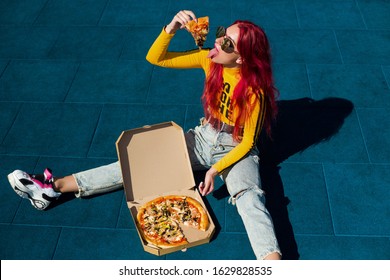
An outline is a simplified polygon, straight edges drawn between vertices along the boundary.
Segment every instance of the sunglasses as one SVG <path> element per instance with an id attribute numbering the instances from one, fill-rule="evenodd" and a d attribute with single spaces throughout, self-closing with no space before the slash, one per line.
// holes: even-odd
<path id="1" fill-rule="evenodd" d="M 229 53 L 234 53 L 238 54 L 238 52 L 234 50 L 234 46 L 235 44 L 233 40 L 231 38 L 227 37 L 226 36 L 226 31 L 225 27 L 221 26 L 217 27 L 216 38 L 224 37 L 224 38 L 221 44 L 221 49 L 225 52 L 231 54 Z"/>

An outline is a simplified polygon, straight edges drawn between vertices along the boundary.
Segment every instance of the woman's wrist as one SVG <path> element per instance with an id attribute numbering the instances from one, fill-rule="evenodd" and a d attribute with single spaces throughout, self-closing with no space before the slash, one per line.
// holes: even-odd
<path id="1" fill-rule="evenodd" d="M 209 171 L 208 169 L 209 174 L 213 176 L 213 177 L 217 176 L 219 172 L 218 171 L 213 165 L 212 167 L 210 167 Z"/>
<path id="2" fill-rule="evenodd" d="M 168 25 L 166 25 L 164 29 L 166 33 L 171 34 L 175 34 L 177 30 L 170 26 L 170 24 Z"/>

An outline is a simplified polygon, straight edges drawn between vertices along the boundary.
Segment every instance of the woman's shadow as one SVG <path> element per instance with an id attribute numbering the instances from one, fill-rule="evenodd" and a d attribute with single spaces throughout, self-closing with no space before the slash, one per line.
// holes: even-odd
<path id="1" fill-rule="evenodd" d="M 287 206 L 290 200 L 285 196 L 283 183 L 279 173 L 279 164 L 294 154 L 301 152 L 311 146 L 330 139 L 333 135 L 337 134 L 343 124 L 345 119 L 350 115 L 354 107 L 352 102 L 345 99 L 337 98 L 327 98 L 322 100 L 316 101 L 310 98 L 301 98 L 303 99 L 279 101 L 279 113 L 272 129 L 272 139 L 264 134 L 260 135 L 257 145 L 259 149 L 261 159 L 260 172 L 263 188 L 266 194 L 266 204 L 274 223 L 277 238 L 283 255 L 283 259 L 299 259 L 299 253 L 292 226 L 289 219 Z M 218 199 L 229 196 L 225 187 L 221 187 L 212 194 Z"/>

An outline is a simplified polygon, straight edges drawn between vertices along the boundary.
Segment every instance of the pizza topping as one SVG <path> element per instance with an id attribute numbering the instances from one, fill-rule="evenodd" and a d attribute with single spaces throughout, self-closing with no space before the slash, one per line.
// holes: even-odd
<path id="1" fill-rule="evenodd" d="M 194 39 L 196 44 L 199 48 L 202 48 L 207 38 L 207 35 L 209 31 L 209 19 L 206 15 L 206 17 L 201 17 L 196 20 L 189 21 L 186 25 L 186 29 L 190 32 Z"/>
<path id="2" fill-rule="evenodd" d="M 158 198 L 142 206 L 138 211 L 137 219 L 141 232 L 146 240 L 152 244 L 158 246 L 174 246 L 188 243 L 181 229 L 180 224 L 202 230 L 206 230 L 209 223 L 207 214 L 204 210 L 200 203 L 193 199 L 183 196 L 167 196 L 169 197 Z M 202 219 L 206 222 L 201 223 Z"/>

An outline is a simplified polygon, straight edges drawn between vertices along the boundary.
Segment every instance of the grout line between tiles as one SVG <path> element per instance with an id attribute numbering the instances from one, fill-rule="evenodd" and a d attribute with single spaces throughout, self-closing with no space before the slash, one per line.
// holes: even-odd
<path id="1" fill-rule="evenodd" d="M 390 80 L 389 82 L 390 78 L 389 77 L 389 81 L 384 70 L 384 67 L 386 66 L 382 65 L 381 64 L 381 69 L 385 79 L 388 89 L 390 90 Z"/>
<path id="2" fill-rule="evenodd" d="M 296 19 L 297 19 L 298 29 L 301 29 L 302 28 L 299 15 L 298 10 L 298 9 L 297 5 L 296 0 L 294 0 L 294 4 Z"/>
<path id="3" fill-rule="evenodd" d="M 156 68 L 157 67 L 153 65 L 152 68 L 150 75 L 149 80 L 148 88 L 147 89 L 145 98 L 144 103 L 145 105 L 149 105 L 152 103 L 149 103 L 150 89 L 151 91 L 152 79 Z"/>
<path id="4" fill-rule="evenodd" d="M 187 120 L 189 109 L 189 105 L 187 105 L 185 106 L 184 115 L 184 122 L 183 124 L 184 128 L 183 128 L 184 130 L 187 125 Z"/>
<path id="5" fill-rule="evenodd" d="M 64 97 L 62 102 L 60 103 L 66 103 L 66 100 L 69 95 L 72 88 L 75 80 L 79 71 L 79 70 L 81 66 L 81 62 L 78 62 L 77 68 L 71 81 Z"/>
<path id="6" fill-rule="evenodd" d="M 10 226 L 29 227 L 44 228 L 42 227 L 53 228 L 59 228 L 62 230 L 61 231 L 65 229 L 88 230 L 95 230 L 114 231 L 136 231 L 136 229 L 134 228 L 126 228 L 106 227 L 78 226 L 62 225 L 42 224 L 36 224 L 16 223 L 9 224 L 4 223 L 0 223 L 1 224 L 5 224 Z"/>
<path id="7" fill-rule="evenodd" d="M 104 104 L 103 104 L 100 109 L 99 117 L 98 118 L 95 125 L 94 131 L 91 138 L 89 145 L 88 151 L 87 151 L 86 156 L 88 159 L 88 156 L 90 152 L 93 142 L 93 141 L 95 138 L 100 121 L 101 121 L 103 110 L 105 106 Z"/>
<path id="8" fill-rule="evenodd" d="M 355 108 L 354 110 L 356 115 L 360 131 L 364 145 L 366 153 L 367 153 L 368 160 L 371 165 L 372 163 L 372 162 L 369 151 L 367 145 L 367 144 L 364 133 L 359 116 L 358 110 Z"/>
<path id="9" fill-rule="evenodd" d="M 46 56 L 45 59 L 52 59 L 52 54 L 56 46 L 60 39 L 61 33 L 62 35 L 65 31 L 67 27 L 65 26 L 60 26 L 56 27 L 58 30 L 57 36 L 55 40 L 53 40 L 53 42 L 51 46 L 48 51 Z M 65 59 L 63 60 L 67 60 L 69 59 Z"/>
<path id="10" fill-rule="evenodd" d="M 0 145 L 3 145 L 5 140 L 6 140 L 7 137 L 15 123 L 19 115 L 21 110 L 25 103 L 23 102 L 19 104 L 19 107 L 16 114 L 15 115 L 12 121 L 12 123 L 7 131 L 4 136 L 1 142 L 0 141 Z"/>
<path id="11" fill-rule="evenodd" d="M 44 10 L 47 7 L 48 3 L 52 0 L 47 0 L 42 6 L 40 10 L 37 14 L 36 18 L 32 21 L 31 26 L 36 26 L 36 24 L 37 22 Z"/>
<path id="12" fill-rule="evenodd" d="M 336 226 L 335 226 L 333 214 L 332 209 L 331 200 L 329 192 L 329 186 L 327 178 L 327 176 L 324 164 L 322 162 L 321 167 L 322 165 L 322 170 L 324 178 L 325 187 L 327 195 L 327 199 L 331 221 L 333 234 L 336 235 Z"/>
<path id="13" fill-rule="evenodd" d="M 122 56 L 124 52 L 126 46 L 126 42 L 128 37 L 126 36 L 124 36 L 124 37 L 120 51 L 117 59 L 113 61 L 123 61 Z M 128 35 L 130 32 L 130 27 L 127 27 L 126 30 L 125 34 Z"/>
<path id="14" fill-rule="evenodd" d="M 9 68 L 9 66 L 11 63 L 12 59 L 8 59 L 6 64 L 3 70 L 3 71 L 0 72 L 0 82 L 1 80 L 1 79 L 4 73 L 6 72 L 7 68 Z"/>
<path id="15" fill-rule="evenodd" d="M 120 218 L 121 218 L 122 210 L 123 207 L 122 206 L 124 200 L 126 200 L 125 197 L 125 192 L 123 192 L 122 196 L 121 203 L 119 203 L 119 208 L 117 220 L 115 225 L 115 229 L 118 229 Z"/>
<path id="16" fill-rule="evenodd" d="M 310 95 L 311 98 L 314 99 L 313 94 L 312 86 L 310 80 L 308 66 L 307 62 L 305 65 L 305 67 L 307 82 L 309 87 Z"/>
<path id="17" fill-rule="evenodd" d="M 355 1 L 355 3 L 360 15 L 364 25 L 367 30 L 368 28 L 365 18 L 359 5 L 359 2 L 356 0 Z"/>
<path id="18" fill-rule="evenodd" d="M 18 213 L 21 206 L 21 204 L 23 200 L 21 197 L 18 203 L 18 206 L 17 206 L 13 216 L 10 222 L 10 225 L 14 225 L 14 221 Z"/>
<path id="19" fill-rule="evenodd" d="M 382 239 L 390 238 L 390 235 L 375 235 L 357 234 L 337 234 L 333 235 L 327 234 L 323 234 L 305 233 L 297 233 L 294 235 L 298 236 L 302 236 L 311 237 L 309 236 L 316 237 L 326 237 L 341 238 L 345 237 L 360 238 L 384 238 Z"/>
<path id="20" fill-rule="evenodd" d="M 103 8 L 101 12 L 101 14 L 98 21 L 97 20 L 96 26 L 101 26 L 100 24 L 103 17 L 105 13 L 107 8 L 111 2 L 111 0 L 107 0 L 109 1 L 106 1 L 105 6 Z"/>
<path id="21" fill-rule="evenodd" d="M 52 256 L 52 260 L 54 260 L 57 252 L 58 247 L 61 237 L 63 234 L 63 227 L 61 227 L 60 232 L 58 235 L 58 237 L 56 241 L 56 243 L 54 247 L 54 250 Z"/>
<path id="22" fill-rule="evenodd" d="M 333 33 L 337 47 L 337 49 L 338 49 L 341 61 L 341 64 L 345 64 L 342 53 L 339 43 L 337 36 L 336 31 L 337 30 L 333 29 Z"/>

